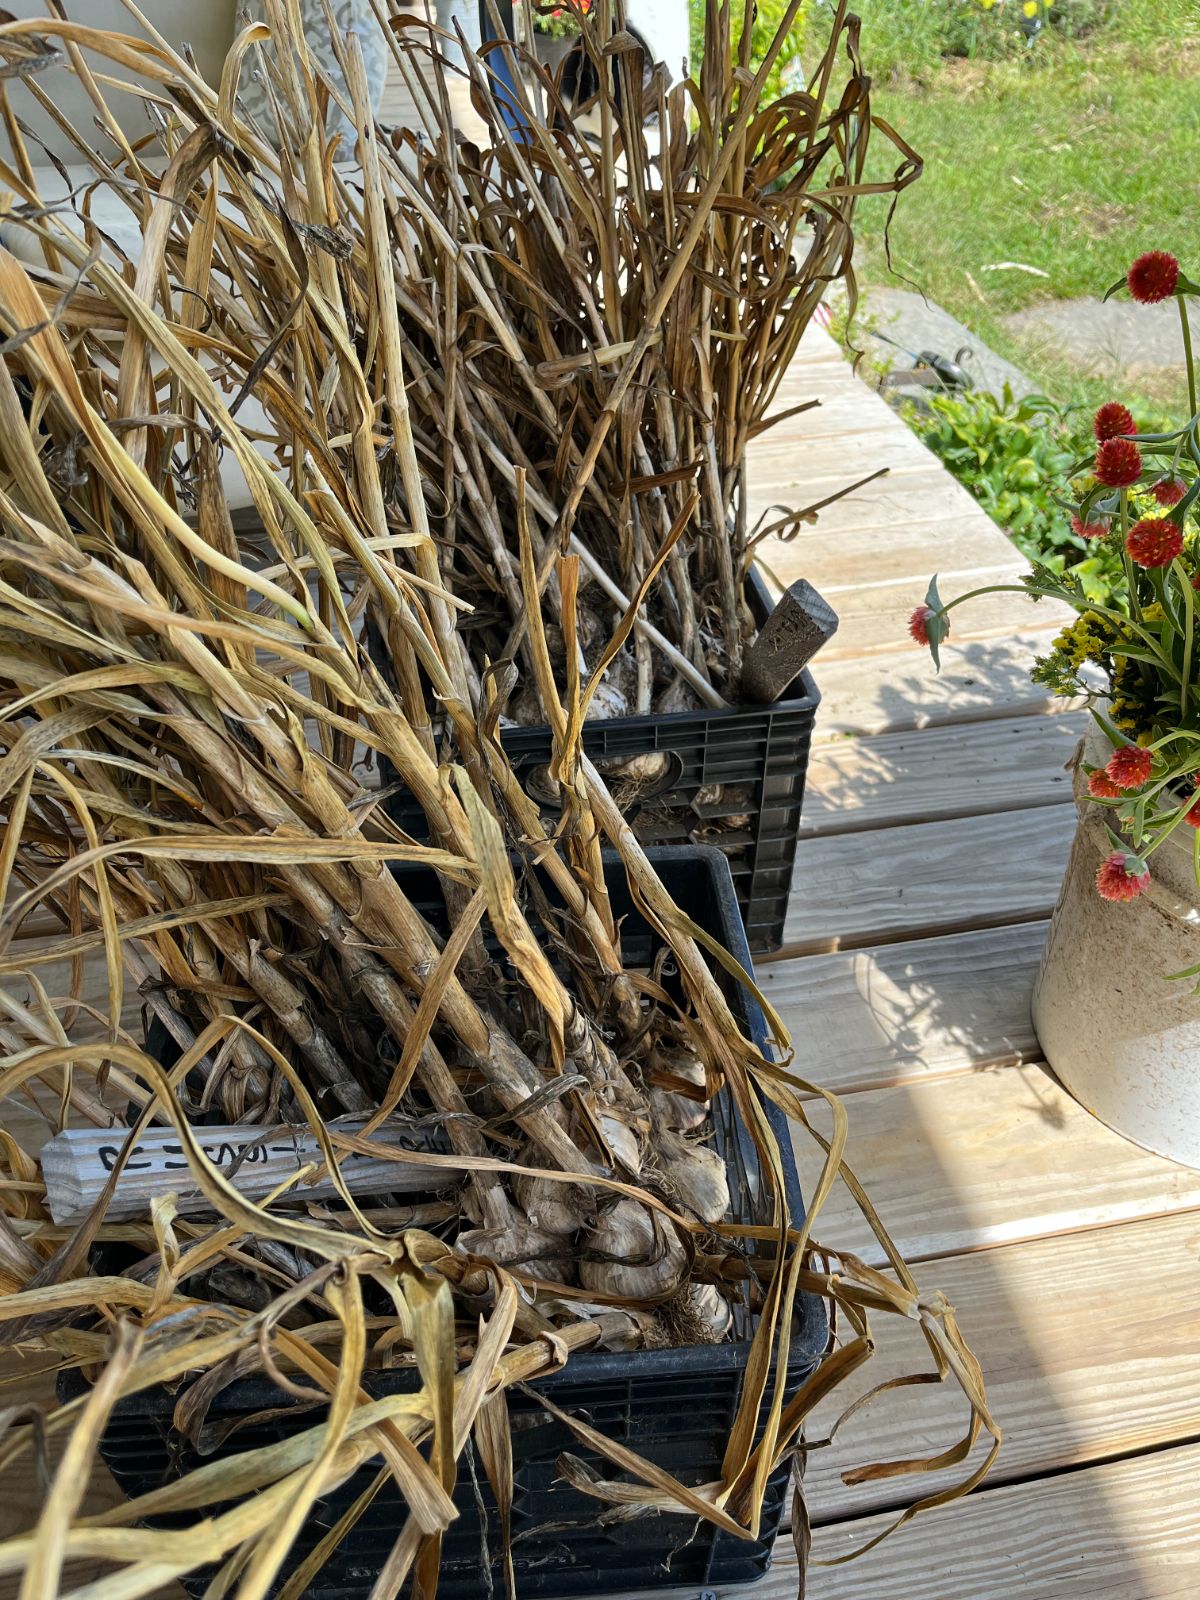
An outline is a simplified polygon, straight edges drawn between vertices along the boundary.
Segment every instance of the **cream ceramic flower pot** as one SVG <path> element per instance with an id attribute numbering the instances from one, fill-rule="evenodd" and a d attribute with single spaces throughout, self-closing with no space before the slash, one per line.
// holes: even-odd
<path id="1" fill-rule="evenodd" d="M 1112 814 L 1088 800 L 1081 764 L 1074 787 L 1081 818 L 1054 914 L 1033 999 L 1033 1022 L 1046 1059 L 1071 1094 L 1104 1123 L 1145 1148 L 1200 1169 L 1200 1002 L 1188 981 L 1169 983 L 1166 976 L 1200 963 L 1200 895 L 1193 868 L 1193 830 L 1184 824 L 1151 857 L 1152 884 L 1137 900 L 1112 904 L 1098 896 L 1094 881 L 1097 868 L 1112 849 L 1105 827 Z M 1101 766 L 1111 750 L 1096 729 L 1085 740 L 1084 758 Z"/>

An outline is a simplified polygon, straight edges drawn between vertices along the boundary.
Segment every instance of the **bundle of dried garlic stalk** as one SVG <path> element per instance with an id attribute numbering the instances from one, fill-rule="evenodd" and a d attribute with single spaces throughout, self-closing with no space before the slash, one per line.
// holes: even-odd
<path id="1" fill-rule="evenodd" d="M 590 1349 L 725 1338 L 739 1306 L 753 1318 L 753 1344 L 722 1481 L 699 1491 L 589 1434 L 590 1445 L 644 1485 L 590 1483 L 597 1499 L 681 1507 L 735 1529 L 757 1529 L 762 1486 L 818 1401 L 870 1355 L 869 1310 L 918 1320 L 938 1371 L 963 1386 L 968 1420 L 958 1460 L 991 1423 L 976 1366 L 941 1300 L 921 1297 L 842 1160 L 846 1121 L 837 1100 L 807 1219 L 790 1214 L 769 1101 L 812 1132 L 778 1019 L 773 1063 L 738 1025 L 711 939 L 677 908 L 579 744 L 587 705 L 702 495 L 668 486 L 598 664 L 581 673 L 579 592 L 591 559 L 569 534 L 588 493 L 617 518 L 634 503 L 601 468 L 681 274 L 670 268 L 653 289 L 589 436 L 548 478 L 493 426 L 506 398 L 471 389 L 452 349 L 511 339 L 489 256 L 455 232 L 464 216 L 483 239 L 491 200 L 463 168 L 417 208 L 405 154 L 371 117 L 357 41 L 341 50 L 359 160 L 340 166 L 323 129 L 328 84 L 308 56 L 292 5 L 270 0 L 283 111 L 272 137 L 243 120 L 235 95 L 240 58 L 266 36 L 260 24 L 240 34 L 217 91 L 172 50 L 62 20 L 0 24 L 0 52 L 15 77 L 63 55 L 94 97 L 109 156 L 70 129 L 81 156 L 141 220 L 135 261 L 86 221 L 46 207 L 1 79 L 0 106 L 15 153 L 1 171 L 37 259 L 0 251 L 0 890 L 0 1121 L 0 1317 L 6 1345 L 95 1381 L 37 1423 L 13 1414 L 0 1453 L 7 1471 L 52 1437 L 69 1439 L 36 1528 L 0 1544 L 0 1570 L 22 1569 L 28 1597 L 57 1594 L 75 1558 L 117 1564 L 88 1594 L 136 1596 L 216 1562 L 219 1591 L 267 1593 L 316 1502 L 362 1464 L 379 1458 L 410 1510 L 374 1592 L 392 1595 L 411 1573 L 432 1593 L 458 1458 L 471 1435 L 503 1478 L 504 1391 Z M 143 1500 L 83 1516 L 84 1471 L 116 1403 L 134 1393 L 184 1383 L 176 1420 L 195 1431 L 220 1388 L 254 1370 L 329 1401 L 326 1417 L 289 1441 L 200 1467 Z M 562 820 L 552 836 L 515 778 L 497 736 L 517 656 L 485 661 L 470 647 L 471 605 L 452 573 L 481 564 L 430 511 L 434 485 L 459 473 L 460 449 L 481 502 L 494 472 L 512 501 L 495 572 L 527 629 L 519 657 L 553 731 Z M 708 284 L 716 262 L 704 239 L 726 176 L 752 148 L 762 77 L 713 87 L 728 18 L 699 79 L 727 107 L 721 138 L 653 197 L 683 271 Z M 252 1201 L 204 1147 L 213 1123 L 306 1128 L 338 1192 L 318 1202 L 293 1177 Z M 120 1153 L 83 1223 L 54 1222 L 36 1152 L 62 1123 L 119 1128 Z M 159 1197 L 140 1221 L 107 1215 L 139 1137 L 169 1128 L 207 1214 Z M 842 1338 L 787 1404 L 771 1376 L 803 1293 L 842 1312 Z M 838 1176 L 851 1185 L 896 1269 L 885 1276 L 812 1241 L 813 1220 Z M 707 1142 L 718 1093 L 751 1138 L 763 1173 L 765 1221 L 732 1214 L 724 1165 Z M 428 1197 L 356 1198 L 339 1168 L 360 1152 L 430 1169 Z M 607 894 L 605 845 L 663 951 L 650 970 L 628 967 Z M 538 213 L 555 214 L 563 178 L 500 132 L 492 166 Z M 417 845 L 390 822 L 366 776 L 385 757 L 426 813 L 431 842 Z M 132 73 L 155 130 L 133 145 L 105 106 Z M 413 1392 L 370 1401 L 363 1374 L 401 1360 L 419 1374 Z M 839 142 L 843 123 L 820 121 L 825 84 L 787 113 Z M 551 577 L 563 653 L 557 669 L 541 595 Z M 429 355 L 427 306 L 459 336 Z M 486 62 L 470 61 L 477 100 L 492 104 Z M 386 644 L 386 664 L 366 649 L 367 621 Z M 171 1530 L 138 1524 L 165 1509 L 178 1514 Z M 427 253 L 411 254 L 415 211 Z"/>

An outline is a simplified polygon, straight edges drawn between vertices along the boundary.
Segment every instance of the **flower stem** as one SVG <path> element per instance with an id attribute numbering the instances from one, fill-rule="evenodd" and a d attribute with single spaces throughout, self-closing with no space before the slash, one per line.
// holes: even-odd
<path id="1" fill-rule="evenodd" d="M 1177 557 L 1171 566 L 1178 579 L 1182 593 L 1185 607 L 1184 653 L 1180 693 L 1180 721 L 1186 721 L 1189 707 L 1194 631 L 1195 597 L 1190 577 Z"/>
<path id="2" fill-rule="evenodd" d="M 1190 409 L 1193 417 L 1197 414 L 1197 389 L 1190 323 L 1187 307 L 1187 299 L 1182 293 L 1176 296 L 1179 309 L 1183 343 L 1188 379 Z"/>
<path id="3" fill-rule="evenodd" d="M 949 601 L 943 603 L 939 611 L 944 615 L 961 604 L 978 597 L 990 593 L 1011 592 L 1029 596 L 1035 593 L 1025 584 L 1008 585 L 999 584 L 983 586 L 960 595 Z"/>
<path id="4" fill-rule="evenodd" d="M 1126 583 L 1130 609 L 1130 618 L 1136 624 L 1141 623 L 1141 609 L 1136 572 L 1131 558 L 1126 547 L 1126 540 L 1130 525 L 1129 508 L 1129 490 L 1123 488 L 1120 492 L 1119 513 L 1119 528 L 1121 553 L 1126 575 Z"/>

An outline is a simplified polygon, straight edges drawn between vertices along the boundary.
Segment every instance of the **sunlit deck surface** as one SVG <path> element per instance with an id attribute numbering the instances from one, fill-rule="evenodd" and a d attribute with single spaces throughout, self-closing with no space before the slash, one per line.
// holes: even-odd
<path id="1" fill-rule="evenodd" d="M 856 1563 L 810 1571 L 808 1600 L 1159 1600 L 1200 1594 L 1200 1175 L 1128 1144 L 1078 1107 L 1043 1064 L 1028 1013 L 1032 984 L 1074 826 L 1067 763 L 1084 717 L 1050 703 L 1026 675 L 1032 654 L 1056 627 L 1056 615 L 1013 594 L 957 611 L 940 678 L 906 635 L 906 619 L 935 569 L 944 598 L 1023 569 L 1022 557 L 882 400 L 854 376 L 828 336 L 814 331 L 791 369 L 779 410 L 816 396 L 821 407 L 785 422 L 752 452 L 753 513 L 775 501 L 802 505 L 882 463 L 892 470 L 766 558 L 783 583 L 807 576 L 842 614 L 842 629 L 814 667 L 823 696 L 783 953 L 758 965 L 765 990 L 795 1032 L 797 1071 L 845 1095 L 850 1121 L 849 1159 L 924 1289 L 944 1289 L 981 1361 L 1005 1445 L 989 1482 L 965 1501 L 920 1517 Z M 962 1405 L 949 1387 L 905 1389 L 879 1399 L 809 1460 L 806 1481 L 816 1560 L 841 1557 L 887 1525 L 917 1486 L 902 1477 L 846 1488 L 840 1473 L 860 1463 L 935 1452 L 957 1439 Z M 862 1387 L 919 1368 L 922 1345 L 916 1331 L 879 1318 L 880 1357 L 869 1365 Z M 817 1237 L 883 1260 L 844 1188 L 821 1216 Z M 774 1571 L 753 1593 L 761 1600 L 795 1593 L 795 1559 L 782 1546 Z"/>

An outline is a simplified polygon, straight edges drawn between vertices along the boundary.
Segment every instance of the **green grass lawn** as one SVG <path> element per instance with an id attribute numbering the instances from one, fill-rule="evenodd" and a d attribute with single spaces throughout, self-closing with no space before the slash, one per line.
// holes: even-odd
<path id="1" fill-rule="evenodd" d="M 925 61 L 920 82 L 905 73 L 905 40 L 896 38 L 897 18 L 939 0 L 894 0 L 883 15 L 878 1 L 863 4 L 862 57 L 871 70 L 874 24 L 885 78 L 876 91 L 875 107 L 925 158 L 925 174 L 901 197 L 891 234 L 894 267 L 1060 400 L 1091 402 L 1110 386 L 1083 380 L 1076 369 L 1052 364 L 1005 331 L 1003 317 L 1043 300 L 1099 294 L 1144 248 L 1169 248 L 1200 278 L 1200 6 L 1188 0 L 1132 0 L 1120 10 L 1124 20 L 1073 41 L 1047 37 L 1010 59 Z M 887 271 L 881 238 L 885 204 L 868 199 L 860 212 L 859 275 L 868 283 L 898 282 Z M 1145 400 L 1172 404 L 1178 397 L 1172 381 Z M 1019 263 L 1048 277 L 1014 268 L 995 270 L 1000 263 Z M 878 139 L 876 160 L 887 157 Z"/>

